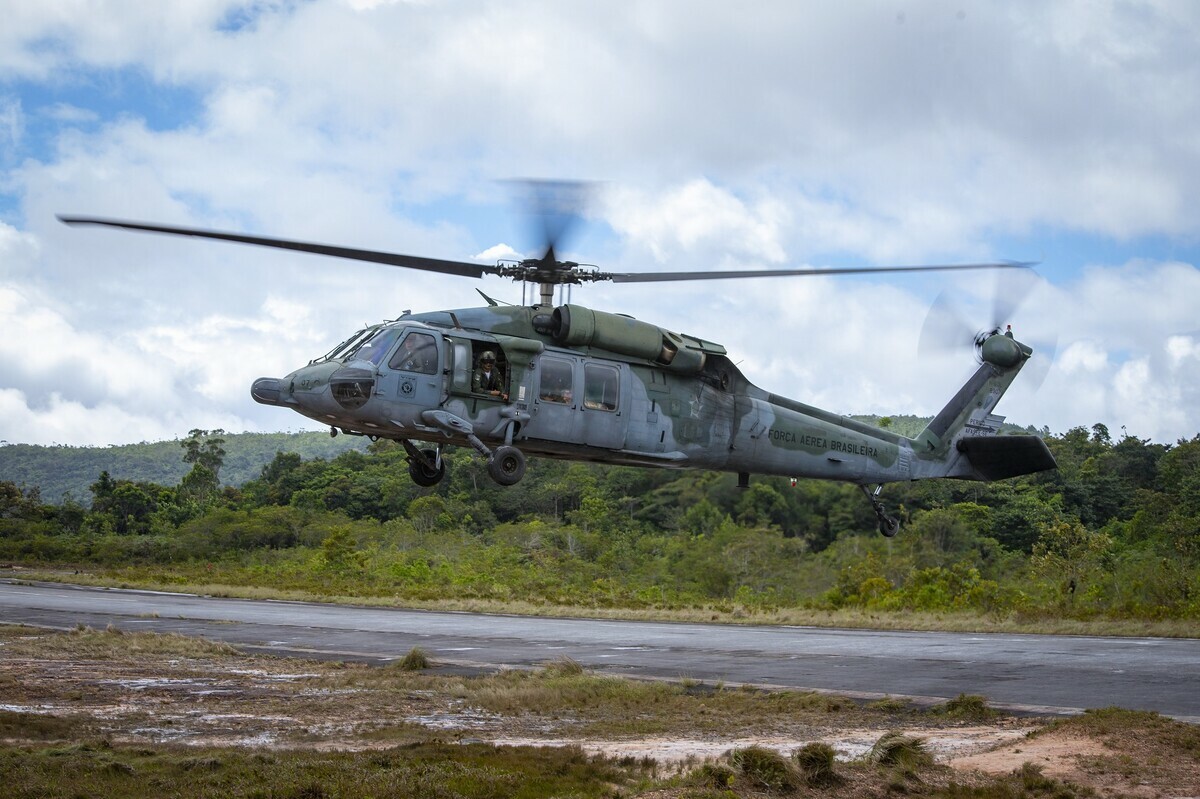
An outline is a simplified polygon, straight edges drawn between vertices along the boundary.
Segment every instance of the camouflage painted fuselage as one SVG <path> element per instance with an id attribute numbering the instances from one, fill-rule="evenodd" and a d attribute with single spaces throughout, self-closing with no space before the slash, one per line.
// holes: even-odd
<path id="1" fill-rule="evenodd" d="M 717 344 L 624 317 L 579 307 L 493 306 L 413 315 L 365 331 L 346 345 L 281 379 L 265 378 L 255 383 L 253 398 L 262 403 L 284 406 L 346 433 L 447 444 L 512 444 L 527 454 L 598 462 L 821 478 L 867 484 L 935 477 L 986 478 L 954 444 L 965 437 L 993 435 L 1000 420 L 990 414 L 1030 351 L 1011 339 L 996 344 L 1002 356 L 986 362 L 921 436 L 914 440 L 770 393 L 750 383 Z M 472 393 L 470 377 L 481 351 L 497 352 L 506 381 L 508 400 Z M 431 345 L 425 372 L 406 369 L 398 357 L 403 340 L 410 334 Z"/>

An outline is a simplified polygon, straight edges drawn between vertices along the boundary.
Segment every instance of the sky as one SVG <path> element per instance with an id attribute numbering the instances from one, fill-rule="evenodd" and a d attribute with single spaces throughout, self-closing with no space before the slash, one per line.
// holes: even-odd
<path id="1" fill-rule="evenodd" d="M 768 390 L 841 413 L 935 415 L 976 366 L 967 335 L 922 335 L 932 306 L 952 305 L 971 333 L 999 320 L 1037 351 L 996 411 L 1015 423 L 1059 434 L 1082 424 L 1168 444 L 1200 433 L 1200 47 L 1200 5 L 1190 2 L 791 2 L 460 0 L 230 1 L 0 0 L 0 442 L 100 446 L 176 438 L 194 428 L 251 431 L 319 429 L 299 415 L 252 402 L 248 387 L 257 376 L 283 376 L 368 324 L 412 312 L 482 305 L 477 289 L 502 301 L 521 303 L 521 285 L 497 277 L 475 280 L 208 241 L 61 225 L 55 214 L 82 214 L 213 228 L 456 260 L 540 254 L 513 179 L 589 180 L 593 199 L 558 255 L 618 273 L 1035 260 L 1038 280 L 1004 319 L 992 320 L 995 293 L 1011 302 L 1014 290 L 988 273 L 899 274 L 575 287 L 570 300 L 722 343 L 751 380 Z"/>

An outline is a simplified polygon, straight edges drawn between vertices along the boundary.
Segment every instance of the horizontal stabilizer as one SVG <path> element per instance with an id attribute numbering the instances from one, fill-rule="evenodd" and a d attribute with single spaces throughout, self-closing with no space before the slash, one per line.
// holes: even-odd
<path id="1" fill-rule="evenodd" d="M 1006 435 L 1002 436 L 967 436 L 957 441 L 957 449 L 965 454 L 973 469 L 985 480 L 998 480 L 1057 468 L 1056 460 L 1040 437 L 1029 435 Z"/>

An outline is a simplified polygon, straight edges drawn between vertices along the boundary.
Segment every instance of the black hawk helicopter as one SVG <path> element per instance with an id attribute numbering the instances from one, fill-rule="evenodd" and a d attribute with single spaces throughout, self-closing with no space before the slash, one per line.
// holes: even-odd
<path id="1" fill-rule="evenodd" d="M 620 283 L 957 270 L 1029 269 L 1030 264 L 1012 262 L 861 268 L 738 271 L 612 273 L 557 258 L 555 249 L 573 216 L 543 204 L 543 257 L 485 265 L 201 229 L 81 216 L 59 216 L 61 222 L 212 239 L 351 259 L 476 279 L 492 275 L 539 286 L 533 305 L 503 305 L 484 294 L 485 307 L 412 314 L 361 329 L 331 350 L 282 378 L 256 379 L 250 393 L 258 403 L 288 408 L 330 427 L 330 432 L 397 440 L 406 448 L 411 478 L 420 486 L 435 486 L 446 474 L 443 446 L 469 446 L 486 458 L 489 475 L 502 486 L 518 483 L 525 471 L 527 455 L 649 467 L 713 469 L 738 473 L 739 486 L 748 486 L 751 474 L 828 479 L 857 484 L 872 504 L 883 536 L 894 536 L 900 527 L 878 498 L 884 483 L 934 478 L 993 481 L 1057 467 L 1043 440 L 1033 435 L 997 435 L 1003 418 L 991 412 L 1034 351 L 997 325 L 973 338 L 979 367 L 921 434 L 912 439 L 760 389 L 743 376 L 722 345 L 622 315 L 552 301 L 555 287 L 601 281 Z M 546 184 L 559 198 L 575 184 Z"/>

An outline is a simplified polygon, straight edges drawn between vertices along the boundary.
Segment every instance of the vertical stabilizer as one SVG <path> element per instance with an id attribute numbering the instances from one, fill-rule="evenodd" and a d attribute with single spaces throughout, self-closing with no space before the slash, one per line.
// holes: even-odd
<path id="1" fill-rule="evenodd" d="M 912 444 L 914 452 L 913 477 L 952 477 L 981 480 L 991 480 L 1031 473 L 1056 467 L 1053 457 L 1039 437 L 1026 435 L 1000 436 L 998 432 L 1005 418 L 992 413 L 1001 398 L 1032 353 L 1031 349 L 1012 338 L 1011 333 L 1001 335 L 997 332 L 980 343 L 981 365 Z"/>

